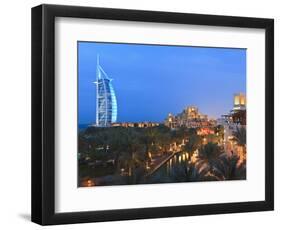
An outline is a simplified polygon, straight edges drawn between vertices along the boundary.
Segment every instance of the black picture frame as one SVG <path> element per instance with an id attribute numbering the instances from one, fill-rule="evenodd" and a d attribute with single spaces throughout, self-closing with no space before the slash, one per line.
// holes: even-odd
<path id="1" fill-rule="evenodd" d="M 64 224 L 90 222 L 109 221 L 150 218 L 156 218 L 199 215 L 245 212 L 274 210 L 274 204 L 274 20 L 270 19 L 192 14 L 118 9 L 85 7 L 54 5 L 41 5 L 32 8 L 32 211 L 32 221 L 42 225 Z M 265 201 L 211 204 L 131 209 L 61 213 L 55 213 L 55 107 L 55 48 L 54 44 L 55 30 L 55 17 L 63 17 L 118 20 L 145 22 L 204 25 L 249 28 L 260 28 L 265 29 L 265 73 L 266 107 L 265 164 Z"/>

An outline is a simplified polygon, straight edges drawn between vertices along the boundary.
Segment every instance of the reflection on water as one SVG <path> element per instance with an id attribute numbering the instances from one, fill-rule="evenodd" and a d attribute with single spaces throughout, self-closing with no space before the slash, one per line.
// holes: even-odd
<path id="1" fill-rule="evenodd" d="M 184 171 L 185 170 L 188 163 L 188 153 L 182 152 L 180 152 L 171 158 L 154 173 L 150 176 L 149 181 L 153 182 L 154 183 L 176 182 L 181 179 L 175 177 L 180 174 L 184 175 L 184 172 L 181 173 L 180 171 Z"/>

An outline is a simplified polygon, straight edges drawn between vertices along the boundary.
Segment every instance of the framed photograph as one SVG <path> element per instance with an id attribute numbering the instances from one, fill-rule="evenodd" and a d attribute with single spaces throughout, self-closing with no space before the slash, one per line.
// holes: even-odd
<path id="1" fill-rule="evenodd" d="M 163 12 L 52 5 L 40 5 L 32 9 L 32 221 L 42 225 L 168 217 L 274 210 L 274 20 L 269 19 Z"/>

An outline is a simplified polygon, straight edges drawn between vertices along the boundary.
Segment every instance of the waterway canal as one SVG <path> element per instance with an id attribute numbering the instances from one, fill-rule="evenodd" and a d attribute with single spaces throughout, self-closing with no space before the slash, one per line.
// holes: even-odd
<path id="1" fill-rule="evenodd" d="M 171 158 L 152 174 L 147 178 L 149 184 L 150 183 L 159 183 L 178 182 L 185 181 L 186 179 L 186 170 L 188 163 L 188 154 L 184 152 L 180 152 L 176 154 Z"/>

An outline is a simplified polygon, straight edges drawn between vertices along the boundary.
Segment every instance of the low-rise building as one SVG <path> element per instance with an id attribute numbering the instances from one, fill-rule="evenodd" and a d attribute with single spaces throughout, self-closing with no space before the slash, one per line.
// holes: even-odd
<path id="1" fill-rule="evenodd" d="M 152 122 L 121 122 L 117 123 L 112 123 L 111 127 L 127 127 L 125 128 L 131 127 L 144 128 L 151 127 L 155 127 L 160 125 L 160 123 Z"/>

